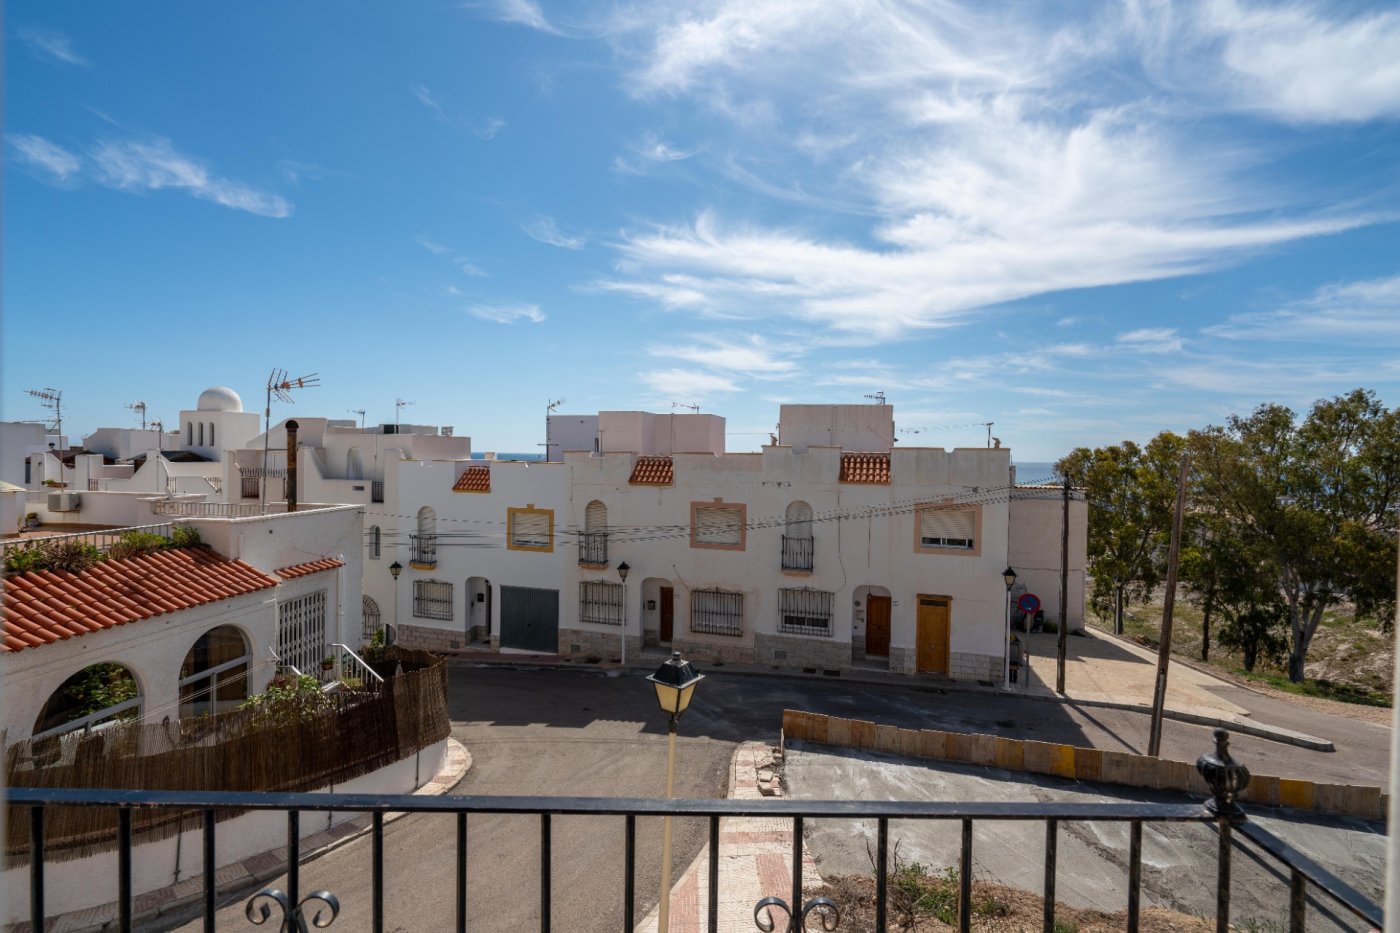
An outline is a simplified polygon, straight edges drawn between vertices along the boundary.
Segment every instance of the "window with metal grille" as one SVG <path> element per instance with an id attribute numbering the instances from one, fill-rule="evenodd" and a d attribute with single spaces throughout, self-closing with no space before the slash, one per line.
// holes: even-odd
<path id="1" fill-rule="evenodd" d="M 784 633 L 821 636 L 830 636 L 832 632 L 832 618 L 833 592 L 803 588 L 783 588 L 779 590 L 779 630 Z"/>
<path id="2" fill-rule="evenodd" d="M 735 636 L 741 636 L 743 632 L 743 593 L 718 590 L 693 590 L 691 594 L 691 611 L 690 630 L 695 633 Z"/>
<path id="3" fill-rule="evenodd" d="M 622 625 L 624 588 L 621 584 L 606 581 L 581 581 L 580 586 L 580 622 L 585 623 L 616 625 Z"/>
<path id="4" fill-rule="evenodd" d="M 324 589 L 280 602 L 278 608 L 278 635 L 277 652 L 282 664 L 293 666 L 303 673 L 310 673 L 316 670 L 321 660 L 327 655 L 326 634 L 326 591 Z"/>
<path id="5" fill-rule="evenodd" d="M 528 508 L 508 508 L 508 548 L 518 550 L 553 551 L 553 510 Z"/>
<path id="6" fill-rule="evenodd" d="M 744 544 L 744 531 L 745 511 L 743 506 L 735 505 L 694 505 L 693 513 L 692 546 L 730 548 L 742 548 Z"/>
<path id="7" fill-rule="evenodd" d="M 453 584 L 449 582 L 430 580 L 414 581 L 413 600 L 413 615 L 417 618 L 449 621 L 453 619 Z"/>
<path id="8" fill-rule="evenodd" d="M 373 598 L 367 595 L 362 595 L 362 636 L 364 644 L 369 644 L 375 635 L 382 627 L 381 613 L 377 603 Z"/>
<path id="9" fill-rule="evenodd" d="M 975 544 L 976 511 L 972 509 L 926 508 L 918 511 L 920 542 L 921 547 L 933 548 L 973 549 Z"/>

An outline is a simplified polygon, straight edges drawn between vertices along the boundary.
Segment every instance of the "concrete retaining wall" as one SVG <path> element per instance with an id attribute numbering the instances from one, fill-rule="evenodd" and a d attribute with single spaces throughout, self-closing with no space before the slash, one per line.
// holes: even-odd
<path id="1" fill-rule="evenodd" d="M 783 738 L 901 755 L 993 767 L 1083 781 L 1107 783 L 1209 796 L 1210 790 L 1191 763 L 1111 751 L 989 735 L 908 729 L 793 710 L 784 710 Z M 1330 784 L 1255 774 L 1240 799 L 1245 802 L 1384 821 L 1388 808 L 1388 796 L 1375 786 Z"/>

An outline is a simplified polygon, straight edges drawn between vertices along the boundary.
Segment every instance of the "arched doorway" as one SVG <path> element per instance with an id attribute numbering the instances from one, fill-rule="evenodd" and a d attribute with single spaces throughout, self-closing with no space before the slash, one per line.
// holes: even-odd
<path id="1" fill-rule="evenodd" d="M 466 604 L 465 637 L 468 643 L 479 642 L 490 642 L 492 634 L 492 589 L 490 581 L 486 577 L 474 576 L 466 580 Z"/>
<path id="2" fill-rule="evenodd" d="M 381 613 L 377 603 L 373 598 L 367 595 L 362 595 L 362 643 L 366 645 L 370 644 L 375 635 L 380 632 L 383 626 Z"/>
<path id="3" fill-rule="evenodd" d="M 201 636 L 187 654 L 181 667 L 179 683 L 180 705 L 179 719 L 186 719 L 204 715 L 212 715 L 231 710 L 248 698 L 248 677 L 251 658 L 247 640 L 235 626 L 224 625 L 213 628 Z"/>

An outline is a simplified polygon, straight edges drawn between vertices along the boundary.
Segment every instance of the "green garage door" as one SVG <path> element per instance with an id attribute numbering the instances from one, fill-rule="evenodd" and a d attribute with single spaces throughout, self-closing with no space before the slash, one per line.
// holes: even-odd
<path id="1" fill-rule="evenodd" d="M 558 590 L 548 589 L 501 586 L 501 647 L 555 654 L 558 649 Z"/>

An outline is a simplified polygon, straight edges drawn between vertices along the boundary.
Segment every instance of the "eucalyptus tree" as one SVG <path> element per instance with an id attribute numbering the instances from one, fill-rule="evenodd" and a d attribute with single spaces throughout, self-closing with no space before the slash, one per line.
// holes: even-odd
<path id="1" fill-rule="evenodd" d="M 1400 410 L 1387 410 L 1370 390 L 1360 390 L 1317 402 L 1302 421 L 1285 405 L 1262 405 L 1247 417 L 1232 416 L 1224 427 L 1211 427 L 1191 435 L 1198 486 L 1195 505 L 1232 533 L 1269 575 L 1286 608 L 1290 634 L 1288 673 L 1293 682 L 1302 682 L 1309 646 L 1327 610 L 1348 601 L 1358 617 L 1388 625 L 1394 602 L 1394 568 L 1396 564 L 1396 506 L 1400 491 Z"/>

